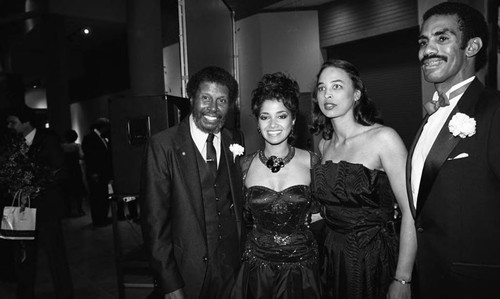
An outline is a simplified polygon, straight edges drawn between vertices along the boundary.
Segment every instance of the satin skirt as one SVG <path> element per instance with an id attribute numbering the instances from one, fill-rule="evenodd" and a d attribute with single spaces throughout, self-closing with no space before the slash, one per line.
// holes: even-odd
<path id="1" fill-rule="evenodd" d="M 295 236 L 285 243 L 279 239 L 271 247 L 267 237 L 254 231 L 250 233 L 243 258 L 243 262 L 232 291 L 231 298 L 241 299 L 266 298 L 286 299 L 321 298 L 317 247 L 312 235 Z"/>

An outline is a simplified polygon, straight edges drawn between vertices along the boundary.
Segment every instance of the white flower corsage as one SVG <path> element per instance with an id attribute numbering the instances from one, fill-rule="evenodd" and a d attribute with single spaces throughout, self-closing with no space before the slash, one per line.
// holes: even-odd
<path id="1" fill-rule="evenodd" d="M 233 154 L 233 163 L 238 155 L 239 156 L 240 156 L 244 154 L 244 147 L 236 143 L 229 145 L 229 149 Z"/>
<path id="2" fill-rule="evenodd" d="M 463 113 L 456 113 L 452 118 L 449 123 L 448 127 L 450 132 L 456 137 L 457 136 L 464 138 L 473 136 L 476 132 L 476 120 Z"/>

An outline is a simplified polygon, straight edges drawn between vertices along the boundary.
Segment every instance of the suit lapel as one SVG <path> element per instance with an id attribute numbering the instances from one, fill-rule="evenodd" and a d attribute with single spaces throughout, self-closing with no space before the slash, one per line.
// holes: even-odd
<path id="1" fill-rule="evenodd" d="M 200 225 L 201 232 L 206 232 L 206 228 L 204 208 L 200 175 L 196 157 L 199 153 L 190 134 L 189 121 L 189 117 L 187 117 L 180 123 L 176 138 L 176 155 L 181 174 L 188 188 L 189 192 L 188 197 Z M 229 146 L 233 141 L 227 130 L 222 130 L 221 135 L 221 159 L 225 159 L 228 170 L 228 177 L 231 193 L 231 197 L 234 208 L 238 233 L 241 237 L 242 210 L 241 199 L 241 185 L 237 180 L 241 178 L 241 173 L 233 158 L 233 154 L 229 150 Z"/>
<path id="2" fill-rule="evenodd" d="M 36 131 L 31 145 L 30 146 L 28 151 L 29 155 L 33 156 L 37 151 L 40 146 L 41 142 L 41 138 L 38 128 L 37 131 Z"/>
<path id="3" fill-rule="evenodd" d="M 175 136 L 177 145 L 175 153 L 179 164 L 179 169 L 189 192 L 187 197 L 193 208 L 204 236 L 206 231 L 204 208 L 200 178 L 196 155 L 199 153 L 194 142 L 192 139 L 189 126 L 189 117 L 186 117 L 179 125 L 178 134 Z"/>
<path id="4" fill-rule="evenodd" d="M 416 215 L 418 215 L 427 199 L 435 179 L 441 167 L 451 152 L 461 139 L 459 137 L 455 137 L 449 132 L 448 125 L 451 118 L 458 112 L 459 112 L 458 107 L 455 107 L 444 124 L 430 150 L 424 164 L 418 195 Z"/>
<path id="5" fill-rule="evenodd" d="M 414 218 L 415 218 L 416 214 L 415 206 L 414 202 L 412 189 L 411 182 L 412 164 L 412 160 L 415 148 L 416 145 L 419 139 L 424 127 L 427 122 L 430 115 L 426 114 L 425 118 L 422 121 L 415 137 L 409 151 L 408 156 L 406 168 L 406 179 L 407 193 L 411 212 Z"/>
<path id="6" fill-rule="evenodd" d="M 442 166 L 446 161 L 452 151 L 463 138 L 453 136 L 449 131 L 448 125 L 451 119 L 456 113 L 461 112 L 473 117 L 474 107 L 475 104 L 481 91 L 484 87 L 478 79 L 476 78 L 467 89 L 449 116 L 439 133 L 425 161 L 421 180 L 418 195 L 416 215 L 418 215 L 425 203 L 431 190 L 435 180 Z"/>

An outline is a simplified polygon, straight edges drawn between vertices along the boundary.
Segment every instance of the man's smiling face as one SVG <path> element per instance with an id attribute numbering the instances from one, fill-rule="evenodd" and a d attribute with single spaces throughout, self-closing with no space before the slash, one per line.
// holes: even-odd
<path id="1" fill-rule="evenodd" d="M 419 38 L 419 58 L 425 80 L 431 83 L 438 84 L 443 84 L 449 88 L 454 85 L 468 78 L 469 74 L 466 71 L 468 63 L 465 48 L 462 48 L 462 33 L 459 28 L 458 19 L 456 15 L 434 15 L 425 21 L 422 26 Z"/>
<path id="2" fill-rule="evenodd" d="M 197 92 L 192 100 L 193 108 L 192 114 L 196 125 L 201 131 L 208 133 L 218 133 L 224 124 L 229 108 L 229 91 L 226 86 L 211 82 L 202 82 L 199 87 Z"/>

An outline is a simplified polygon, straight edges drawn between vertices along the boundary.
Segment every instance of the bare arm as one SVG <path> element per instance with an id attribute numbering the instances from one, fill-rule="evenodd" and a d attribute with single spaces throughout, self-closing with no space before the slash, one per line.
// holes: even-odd
<path id="1" fill-rule="evenodd" d="M 388 128 L 381 132 L 380 143 L 381 149 L 379 154 L 382 165 L 389 178 L 392 189 L 402 214 L 402 219 L 400 235 L 399 252 L 395 278 L 406 281 L 411 281 L 414 262 L 417 249 L 416 235 L 413 216 L 411 214 L 406 189 L 406 166 L 407 152 L 404 144 L 399 136 L 394 130 Z M 390 288 L 386 298 L 411 298 L 411 293 L 410 285 L 395 281 L 390 284 Z"/>

